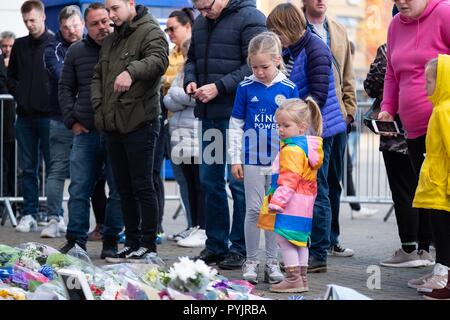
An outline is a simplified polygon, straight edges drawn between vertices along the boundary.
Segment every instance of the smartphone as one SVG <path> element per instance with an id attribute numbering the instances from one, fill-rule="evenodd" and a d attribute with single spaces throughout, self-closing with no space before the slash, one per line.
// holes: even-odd
<path id="1" fill-rule="evenodd" d="M 394 121 L 386 121 L 376 120 L 372 120 L 372 123 L 375 133 L 379 134 L 382 133 L 401 134 L 401 133 L 396 122 Z"/>

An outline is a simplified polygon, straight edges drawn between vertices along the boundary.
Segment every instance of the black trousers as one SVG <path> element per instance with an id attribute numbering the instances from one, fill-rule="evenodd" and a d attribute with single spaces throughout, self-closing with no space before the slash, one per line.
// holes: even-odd
<path id="1" fill-rule="evenodd" d="M 353 179 L 353 168 L 352 159 L 350 155 L 348 146 L 347 145 L 346 151 L 347 163 L 346 178 L 347 196 L 355 196 L 356 192 Z M 360 203 L 356 202 L 350 202 L 349 204 L 352 210 L 357 211 L 361 210 L 361 206 Z M 342 181 L 343 186 L 344 185 L 344 181 Z"/>
<path id="2" fill-rule="evenodd" d="M 194 158 L 191 158 L 191 164 L 183 163 L 180 165 L 188 186 L 189 203 L 192 221 L 192 226 L 200 226 L 201 229 L 205 229 L 205 218 L 204 213 L 205 207 L 204 200 L 205 202 L 205 197 L 201 186 L 199 169 L 200 171 L 200 164 L 194 164 Z"/>
<path id="3" fill-rule="evenodd" d="M 104 224 L 105 215 L 107 198 L 106 196 L 105 189 L 106 179 L 103 177 L 99 179 L 98 179 L 95 185 L 91 199 L 92 208 L 95 216 L 96 224 Z"/>
<path id="4" fill-rule="evenodd" d="M 413 139 L 407 139 L 408 150 L 408 154 L 411 162 L 414 175 L 414 193 L 416 189 L 418 184 L 421 167 L 424 160 L 424 153 L 426 152 L 425 145 L 425 141 L 426 135 Z M 419 209 L 419 213 L 418 240 L 419 247 L 424 246 L 429 246 L 433 240 L 430 223 L 430 216 L 423 209 Z"/>
<path id="5" fill-rule="evenodd" d="M 2 158 L 3 164 L 3 195 L 8 196 L 14 196 L 15 170 L 15 141 L 11 142 L 4 142 L 3 147 L 3 160 Z"/>
<path id="6" fill-rule="evenodd" d="M 160 125 L 159 119 L 157 118 L 144 124 L 141 128 L 126 134 L 111 132 L 106 133 L 107 150 L 111 158 L 112 167 L 117 189 L 120 195 L 121 199 L 122 210 L 124 218 L 126 241 L 125 245 L 134 248 L 142 246 L 148 248 L 151 252 L 156 252 L 156 246 L 155 242 L 156 238 L 158 221 L 158 202 L 156 193 L 153 182 L 153 162 L 155 146 L 159 131 Z"/>
<path id="7" fill-rule="evenodd" d="M 426 213 L 429 214 L 434 243 L 436 250 L 436 262 L 444 265 L 450 268 L 450 212 L 439 210 L 433 210 L 425 209 Z"/>
<path id="8" fill-rule="evenodd" d="M 156 192 L 158 203 L 158 233 L 163 233 L 164 231 L 162 225 L 164 211 L 165 201 L 165 196 L 164 183 L 161 176 L 161 171 L 164 164 L 164 160 L 166 157 L 166 146 L 170 138 L 169 133 L 168 125 L 164 126 L 164 122 L 163 118 L 160 118 L 160 128 L 157 140 L 156 141 L 153 164 L 153 168 L 152 170 L 154 187 Z"/>
<path id="9" fill-rule="evenodd" d="M 389 151 L 384 151 L 382 152 L 387 174 L 389 184 L 392 194 L 398 230 L 401 243 L 418 242 L 419 222 L 419 210 L 412 207 L 417 182 L 415 178 L 415 173 L 413 169 L 408 155 Z"/>

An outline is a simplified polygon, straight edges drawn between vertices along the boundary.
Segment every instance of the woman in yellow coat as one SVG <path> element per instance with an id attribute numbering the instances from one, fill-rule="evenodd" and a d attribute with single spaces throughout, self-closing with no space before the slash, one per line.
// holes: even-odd
<path id="1" fill-rule="evenodd" d="M 426 139 L 426 156 L 421 169 L 419 181 L 412 207 L 427 209 L 430 214 L 430 219 L 436 250 L 436 263 L 447 268 L 447 283 L 443 288 L 438 286 L 429 293 L 425 293 L 424 297 L 428 299 L 450 299 L 450 283 L 448 283 L 450 262 L 450 136 L 448 132 L 450 128 L 450 56 L 441 54 L 437 58 L 428 62 L 425 68 L 427 94 L 434 107 L 429 121 Z"/>

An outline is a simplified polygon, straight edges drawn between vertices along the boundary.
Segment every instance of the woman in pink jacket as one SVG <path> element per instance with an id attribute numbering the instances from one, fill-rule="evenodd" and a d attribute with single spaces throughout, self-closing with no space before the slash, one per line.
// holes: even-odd
<path id="1" fill-rule="evenodd" d="M 435 57 L 440 53 L 450 53 L 450 27 L 448 21 L 450 14 L 450 3 L 446 0 L 394 0 L 399 12 L 393 19 L 388 29 L 387 54 L 387 70 L 384 85 L 384 93 L 379 120 L 391 120 L 398 113 L 405 129 L 407 141 L 409 157 L 416 175 L 416 181 L 413 187 L 416 188 L 421 166 L 424 160 L 425 144 L 428 122 L 432 111 L 432 107 L 425 90 L 425 79 L 424 72 L 426 62 Z M 406 259 L 412 259 L 412 256 L 417 256 L 433 265 L 434 261 L 429 252 L 429 246 L 432 241 L 432 237 L 428 215 L 419 209 L 419 215 L 415 217 L 418 234 L 418 243 L 411 243 L 409 251 L 398 250 L 393 260 Z"/>

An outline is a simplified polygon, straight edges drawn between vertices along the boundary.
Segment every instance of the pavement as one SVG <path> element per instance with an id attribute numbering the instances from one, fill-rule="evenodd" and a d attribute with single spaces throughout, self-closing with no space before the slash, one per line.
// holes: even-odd
<path id="1" fill-rule="evenodd" d="M 302 294 L 279 294 L 268 292 L 269 285 L 263 282 L 263 271 L 260 267 L 260 282 L 255 287 L 257 293 L 265 298 L 286 300 L 290 298 L 302 296 L 308 300 L 323 298 L 329 283 L 354 289 L 360 293 L 377 300 L 423 300 L 416 290 L 407 287 L 408 280 L 422 276 L 432 271 L 432 267 L 410 268 L 391 268 L 379 266 L 379 262 L 393 254 L 400 246 L 397 228 L 394 213 L 386 222 L 382 220 L 389 209 L 389 205 L 367 205 L 368 207 L 378 209 L 377 213 L 369 218 L 351 219 L 351 212 L 348 203 L 342 203 L 340 216 L 341 232 L 340 240 L 342 245 L 355 250 L 355 255 L 349 258 L 337 257 L 328 257 L 328 272 L 308 275 L 310 291 Z M 12 246 L 31 241 L 45 244 L 57 248 L 64 243 L 65 238 L 49 239 L 43 239 L 39 238 L 41 227 L 38 232 L 24 233 L 16 232 L 8 220 L 5 226 L 0 226 L 0 243 Z M 179 248 L 174 241 L 165 240 L 158 247 L 158 252 L 161 257 L 169 266 L 181 256 L 194 256 L 199 254 L 202 248 Z M 163 225 L 166 235 L 178 232 L 186 228 L 186 220 L 183 213 L 173 220 L 173 216 L 180 203 L 176 200 L 166 201 Z M 102 265 L 106 263 L 99 258 L 101 249 L 101 242 L 88 242 L 87 249 L 92 262 L 97 265 Z M 230 279 L 241 279 L 242 274 L 240 270 L 218 270 L 220 274 Z M 173 192 L 174 188 L 173 182 L 166 182 L 166 192 Z M 91 215 L 91 227 L 95 225 L 93 215 Z M 264 261 L 264 256 L 261 249 L 261 260 Z"/>

